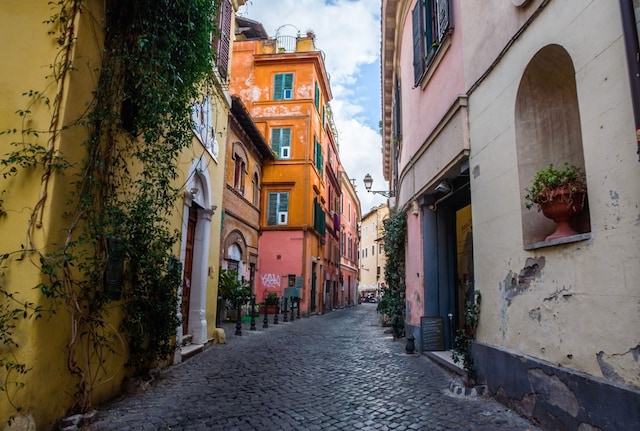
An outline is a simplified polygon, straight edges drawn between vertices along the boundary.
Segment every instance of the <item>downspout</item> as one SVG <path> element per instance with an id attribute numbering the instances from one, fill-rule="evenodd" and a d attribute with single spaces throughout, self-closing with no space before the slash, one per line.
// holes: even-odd
<path id="1" fill-rule="evenodd" d="M 632 103 L 634 114 L 634 119 L 636 132 L 637 152 L 640 162 L 640 51 L 633 0 L 619 0 L 622 20 L 623 33 L 629 77 Z"/>

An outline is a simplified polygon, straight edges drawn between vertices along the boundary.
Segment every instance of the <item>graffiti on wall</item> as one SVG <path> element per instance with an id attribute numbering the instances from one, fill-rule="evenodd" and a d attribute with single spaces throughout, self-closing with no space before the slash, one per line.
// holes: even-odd
<path id="1" fill-rule="evenodd" d="M 279 288 L 281 285 L 281 276 L 276 274 L 265 274 L 261 276 L 261 278 L 262 286 L 266 288 Z"/>

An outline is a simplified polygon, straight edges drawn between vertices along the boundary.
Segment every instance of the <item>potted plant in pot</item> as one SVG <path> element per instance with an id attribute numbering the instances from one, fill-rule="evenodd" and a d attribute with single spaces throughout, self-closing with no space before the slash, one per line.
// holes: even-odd
<path id="1" fill-rule="evenodd" d="M 535 205 L 548 218 L 557 223 L 556 230 L 544 239 L 547 241 L 568 236 L 575 235 L 575 230 L 569 225 L 573 218 L 583 210 L 587 191 L 585 173 L 578 167 L 565 163 L 565 167 L 557 170 L 552 164 L 547 168 L 538 171 L 531 183 L 530 187 L 526 189 L 525 202 L 526 206 L 529 210 Z"/>
<path id="2" fill-rule="evenodd" d="M 219 294 L 224 301 L 226 311 L 229 318 L 236 321 L 241 317 L 237 315 L 237 308 L 248 302 L 251 296 L 251 288 L 248 281 L 239 278 L 236 270 L 230 270 L 220 269 L 219 274 Z"/>
<path id="3" fill-rule="evenodd" d="M 265 303 L 267 308 L 267 314 L 275 314 L 276 308 L 276 302 L 278 298 L 277 294 L 273 292 L 271 292 L 266 295 L 265 299 Z"/>

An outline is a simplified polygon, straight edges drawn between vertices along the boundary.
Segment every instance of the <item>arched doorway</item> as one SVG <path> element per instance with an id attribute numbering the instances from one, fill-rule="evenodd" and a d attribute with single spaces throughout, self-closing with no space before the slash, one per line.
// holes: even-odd
<path id="1" fill-rule="evenodd" d="M 210 181 L 208 171 L 200 169 L 201 159 L 197 159 L 192 162 L 189 173 L 189 177 L 184 194 L 184 199 L 181 244 L 181 261 L 183 265 L 183 283 L 179 298 L 181 303 L 178 312 L 183 324 L 177 330 L 178 343 L 181 344 L 184 336 L 191 335 L 193 344 L 204 344 L 207 340 L 206 299 L 208 272 L 208 261 L 210 245 L 210 238 L 211 220 L 213 212 L 211 208 Z"/>

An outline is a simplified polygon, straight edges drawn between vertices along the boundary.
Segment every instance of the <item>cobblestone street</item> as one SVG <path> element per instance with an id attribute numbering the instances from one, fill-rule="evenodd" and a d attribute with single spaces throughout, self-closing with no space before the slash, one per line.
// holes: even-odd
<path id="1" fill-rule="evenodd" d="M 244 323 L 243 336 L 235 336 L 233 325 L 226 324 L 227 344 L 213 346 L 182 363 L 163 370 L 153 385 L 144 392 L 122 398 L 98 407 L 98 419 L 90 426 L 89 430 L 226 430 L 447 430 L 522 431 L 539 430 L 499 403 L 487 398 L 466 398 L 453 396 L 448 389 L 452 377 L 424 356 L 405 354 L 405 341 L 394 341 L 379 325 L 374 303 L 362 305 L 274 326 L 270 320 L 268 329 L 262 329 L 262 315 L 257 323 L 258 331 L 249 331 L 249 323 Z"/>

